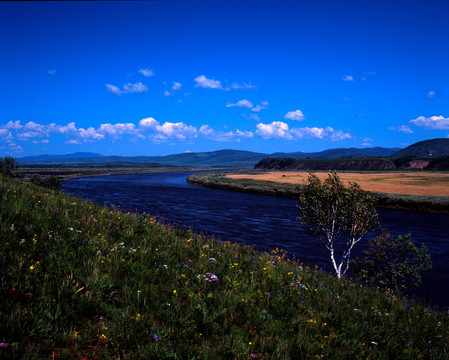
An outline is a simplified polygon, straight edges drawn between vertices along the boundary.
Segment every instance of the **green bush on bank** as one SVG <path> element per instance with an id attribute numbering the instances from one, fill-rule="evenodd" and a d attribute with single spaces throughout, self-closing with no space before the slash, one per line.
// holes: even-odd
<path id="1" fill-rule="evenodd" d="M 447 313 L 439 312 L 388 292 L 363 287 L 345 279 L 339 281 L 316 268 L 310 268 L 288 259 L 280 249 L 267 254 L 257 252 L 251 247 L 216 240 L 162 224 L 147 214 L 137 215 L 106 208 L 54 191 L 3 178 L 0 182 L 0 324 L 0 359 L 40 359 L 45 358 L 100 359 L 160 358 L 195 359 L 308 359 L 321 358 L 344 359 L 445 359 L 449 352 L 449 319 Z"/>

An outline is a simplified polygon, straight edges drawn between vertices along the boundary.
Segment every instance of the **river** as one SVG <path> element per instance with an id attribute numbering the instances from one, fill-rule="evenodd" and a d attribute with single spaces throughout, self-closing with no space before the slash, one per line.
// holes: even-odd
<path id="1" fill-rule="evenodd" d="M 168 223 L 183 227 L 191 227 L 194 231 L 210 234 L 222 239 L 254 245 L 261 250 L 268 250 L 280 247 L 306 264 L 314 264 L 331 271 L 327 249 L 302 230 L 296 220 L 298 213 L 296 200 L 241 193 L 198 187 L 187 183 L 186 178 L 193 172 L 163 172 L 158 173 L 102 176 L 64 180 L 62 188 L 66 193 L 104 205 L 114 204 L 124 211 L 146 212 Z M 449 215 L 441 215 L 395 210 L 379 210 L 380 223 L 393 235 L 404 235 L 411 231 L 413 241 L 418 244 L 425 243 L 432 257 L 433 269 L 424 276 L 424 283 L 417 292 L 417 296 L 424 297 L 433 305 L 449 306 L 449 224 Z M 359 255 L 363 247 L 359 246 L 355 254 Z"/>

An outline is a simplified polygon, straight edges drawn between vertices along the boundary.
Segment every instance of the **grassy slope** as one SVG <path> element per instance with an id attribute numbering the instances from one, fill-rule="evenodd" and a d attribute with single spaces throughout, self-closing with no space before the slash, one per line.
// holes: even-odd
<path id="1" fill-rule="evenodd" d="M 362 287 L 347 280 L 338 281 L 316 269 L 309 269 L 286 259 L 282 251 L 266 254 L 255 252 L 253 248 L 210 239 L 157 223 L 151 216 L 127 214 L 105 208 L 64 195 L 7 179 L 0 182 L 0 325 L 0 342 L 6 343 L 8 347 L 0 347 L 0 359 L 44 358 L 101 359 L 169 358 L 190 359 L 256 358 L 305 359 L 311 358 L 354 359 L 441 359 L 449 357 L 449 318 L 447 313 L 439 313 L 388 293 Z"/>

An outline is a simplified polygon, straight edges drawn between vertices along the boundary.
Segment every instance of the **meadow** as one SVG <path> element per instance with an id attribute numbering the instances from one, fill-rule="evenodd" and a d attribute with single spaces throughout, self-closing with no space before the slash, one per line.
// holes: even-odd
<path id="1" fill-rule="evenodd" d="M 353 182 L 357 182 L 364 190 L 372 192 L 380 192 L 390 194 L 399 194 L 429 196 L 442 196 L 449 197 L 449 173 L 437 172 L 414 172 L 410 171 L 406 172 L 398 172 L 340 172 L 339 175 L 344 183 Z M 271 171 L 255 174 L 230 174 L 226 176 L 233 179 L 247 179 L 267 181 L 303 185 L 307 184 L 308 172 L 304 171 L 299 172 L 295 171 L 288 172 L 276 171 Z M 316 175 L 322 179 L 327 178 L 328 172 L 317 171 Z"/>
<path id="2" fill-rule="evenodd" d="M 53 191 L 3 177 L 0 181 L 0 269 L 0 359 L 7 359 L 273 359 L 444 359 L 449 357 L 449 313 L 422 305 L 392 292 L 363 286 L 348 279 L 338 280 L 316 267 L 308 268 L 296 259 L 291 259 L 281 249 L 266 253 L 257 252 L 254 248 L 203 236 L 156 221 L 151 215 L 120 212 L 112 206 L 107 208 Z"/>

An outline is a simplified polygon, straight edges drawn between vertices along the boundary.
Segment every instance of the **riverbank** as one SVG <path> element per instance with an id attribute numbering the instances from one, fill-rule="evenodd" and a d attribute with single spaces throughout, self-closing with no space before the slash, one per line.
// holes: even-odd
<path id="1" fill-rule="evenodd" d="M 308 268 L 297 261 L 289 260 L 281 249 L 266 254 L 258 252 L 252 247 L 219 241 L 159 223 L 147 214 L 138 215 L 110 209 L 57 192 L 41 188 L 12 179 L 0 179 L 0 239 L 0 267 L 6 270 L 0 274 L 0 321 L 1 359 L 42 358 L 203 358 L 212 359 L 233 358 L 280 359 L 319 358 L 346 359 L 414 358 L 442 359 L 449 353 L 449 315 L 379 290 L 362 286 L 345 279 L 340 281 L 316 268 Z"/>
<path id="2" fill-rule="evenodd" d="M 215 172 L 195 174 L 188 177 L 187 181 L 191 184 L 225 190 L 289 198 L 298 199 L 299 195 L 304 185 L 300 184 L 307 176 L 307 172 L 301 180 L 286 182 L 282 180 L 288 180 L 289 172 L 280 173 L 276 180 L 282 181 L 273 181 L 263 180 L 262 174 L 266 176 L 267 172 L 253 171 L 242 171 L 240 172 Z M 449 214 L 449 196 L 431 196 L 411 194 L 398 194 L 374 191 L 373 193 L 377 199 L 377 206 L 380 208 L 386 208 L 402 210 L 446 214 Z M 385 181 L 384 185 L 387 189 L 388 185 Z M 352 179 L 356 179 L 355 175 Z"/>
<path id="3" fill-rule="evenodd" d="M 101 176 L 125 174 L 154 173 L 163 172 L 188 171 L 197 170 L 202 170 L 205 168 L 191 167 L 163 166 L 156 164 L 124 163 L 106 163 L 104 164 L 80 164 L 44 165 L 20 165 L 18 171 L 19 176 L 26 179 L 36 175 L 47 177 L 54 176 L 64 180 L 73 178 L 97 176 Z M 209 168 L 214 169 L 219 170 L 216 168 Z"/>

